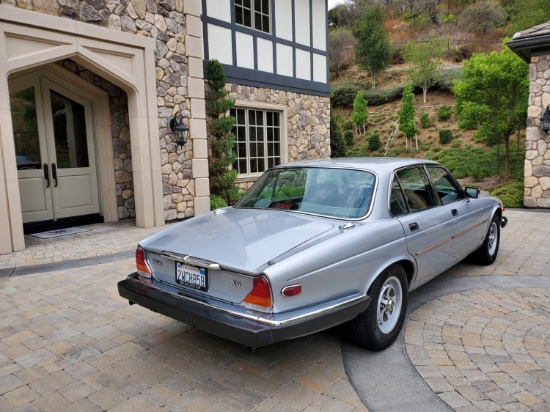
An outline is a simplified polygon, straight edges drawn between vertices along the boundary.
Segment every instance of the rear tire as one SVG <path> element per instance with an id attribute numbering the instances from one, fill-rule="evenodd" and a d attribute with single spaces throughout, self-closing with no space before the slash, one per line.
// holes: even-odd
<path id="1" fill-rule="evenodd" d="M 471 255 L 472 261 L 477 264 L 484 265 L 490 265 L 495 261 L 499 250 L 500 234 L 500 218 L 498 215 L 494 215 L 489 226 L 487 234 L 481 247 Z"/>
<path id="2" fill-rule="evenodd" d="M 393 265 L 388 268 L 374 281 L 367 293 L 372 299 L 367 309 L 351 321 L 352 336 L 359 346 L 372 350 L 379 351 L 385 349 L 393 343 L 399 334 L 403 324 L 408 302 L 408 282 L 404 268 L 400 265 Z"/>

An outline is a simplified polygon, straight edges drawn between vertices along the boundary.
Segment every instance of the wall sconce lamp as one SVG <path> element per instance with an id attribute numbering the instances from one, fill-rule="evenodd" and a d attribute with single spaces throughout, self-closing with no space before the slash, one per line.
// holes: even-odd
<path id="1" fill-rule="evenodd" d="M 541 120 L 541 128 L 547 135 L 550 131 L 550 105 L 548 105 L 544 114 L 540 120 Z"/>
<path id="2" fill-rule="evenodd" d="M 175 134 L 175 142 L 179 147 L 183 147 L 189 139 L 189 128 L 185 125 L 183 116 L 181 112 L 177 112 L 174 117 L 170 121 L 169 123 L 171 131 Z"/>

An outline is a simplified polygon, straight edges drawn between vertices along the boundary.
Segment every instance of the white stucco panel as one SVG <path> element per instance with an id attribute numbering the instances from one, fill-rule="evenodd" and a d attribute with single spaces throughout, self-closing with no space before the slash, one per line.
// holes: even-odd
<path id="1" fill-rule="evenodd" d="M 254 41 L 252 36 L 244 33 L 237 32 L 236 35 L 237 62 L 237 66 L 252 69 L 254 69 Z"/>
<path id="2" fill-rule="evenodd" d="M 292 5 L 291 0 L 277 0 L 275 3 L 275 24 L 276 36 L 283 39 L 291 41 L 293 40 L 292 35 Z"/>
<path id="3" fill-rule="evenodd" d="M 296 42 L 308 46 L 310 46 L 311 35 L 310 30 L 310 16 L 309 1 L 295 1 L 295 28 Z"/>
<path id="4" fill-rule="evenodd" d="M 311 80 L 311 60 L 310 53 L 304 50 L 296 49 L 296 77 L 302 79 L 307 80 Z"/>
<path id="5" fill-rule="evenodd" d="M 209 60 L 216 59 L 221 63 L 231 65 L 233 64 L 232 51 L 231 30 L 210 24 L 208 26 L 208 37 L 209 39 L 208 44 Z"/>
<path id="6" fill-rule="evenodd" d="M 257 39 L 258 63 L 258 70 L 273 73 L 274 69 L 273 54 L 273 42 L 260 38 Z"/>
<path id="7" fill-rule="evenodd" d="M 231 23 L 231 10 L 230 8 L 231 2 L 224 0 L 206 0 L 206 13 L 209 17 L 214 18 L 225 21 Z"/>
<path id="8" fill-rule="evenodd" d="M 325 56 L 317 54 L 313 54 L 313 81 L 325 83 L 327 82 L 327 61 Z"/>
<path id="9" fill-rule="evenodd" d="M 277 74 L 288 76 L 293 76 L 293 49 L 292 47 L 280 44 L 276 44 L 277 61 L 276 65 L 277 69 Z"/>
<path id="10" fill-rule="evenodd" d="M 312 29 L 313 35 L 313 47 L 322 50 L 326 50 L 327 46 L 326 44 L 327 34 L 327 25 L 326 4 L 325 0 L 313 0 L 312 9 L 312 17 L 313 25 Z"/>

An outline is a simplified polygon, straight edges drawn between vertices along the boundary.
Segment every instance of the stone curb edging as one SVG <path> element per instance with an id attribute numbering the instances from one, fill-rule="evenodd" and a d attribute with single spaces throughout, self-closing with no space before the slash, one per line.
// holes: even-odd
<path id="1" fill-rule="evenodd" d="M 407 354 L 404 338 L 406 326 L 412 314 L 423 305 L 441 297 L 455 293 L 483 289 L 508 289 L 525 287 L 534 288 L 550 288 L 550 278 L 546 277 L 524 276 L 520 277 L 498 276 L 481 276 L 477 277 L 468 277 L 467 282 L 463 277 L 435 279 L 412 293 L 409 298 L 409 307 L 407 313 L 406 322 L 398 339 L 391 347 L 381 352 L 373 352 L 362 349 L 350 343 L 343 342 L 342 353 L 346 373 L 352 385 L 362 401 L 370 411 L 382 411 L 407 412 L 411 410 L 421 410 L 429 412 L 447 411 L 451 410 L 425 382 L 411 362 Z"/>

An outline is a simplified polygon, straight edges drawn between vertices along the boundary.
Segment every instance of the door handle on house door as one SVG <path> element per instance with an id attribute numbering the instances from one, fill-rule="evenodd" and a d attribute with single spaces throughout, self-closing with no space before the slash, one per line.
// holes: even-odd
<path id="1" fill-rule="evenodd" d="M 56 164 L 54 163 L 52 163 L 52 176 L 54 180 L 54 187 L 56 187 L 58 186 L 57 169 Z"/>
<path id="2" fill-rule="evenodd" d="M 50 187 L 50 183 L 48 167 L 47 163 L 44 163 L 43 166 L 44 179 L 46 180 L 46 188 L 48 188 Z"/>

